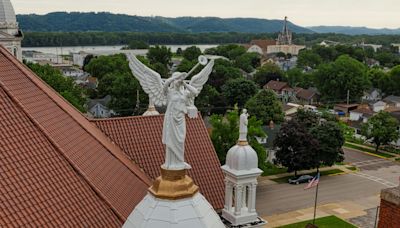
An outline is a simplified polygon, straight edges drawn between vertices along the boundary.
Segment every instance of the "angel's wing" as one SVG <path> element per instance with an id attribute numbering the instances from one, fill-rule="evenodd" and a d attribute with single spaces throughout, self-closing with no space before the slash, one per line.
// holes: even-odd
<path id="1" fill-rule="evenodd" d="M 208 81 L 209 77 L 209 76 L 212 72 L 214 64 L 214 60 L 211 60 L 202 70 L 201 72 L 194 76 L 192 78 L 189 84 L 198 90 L 199 94 L 200 93 L 205 83 Z"/>
<path id="2" fill-rule="evenodd" d="M 153 101 L 156 106 L 165 106 L 167 102 L 167 98 L 163 90 L 164 84 L 161 78 L 160 74 L 151 69 L 142 63 L 132 54 L 126 54 L 129 61 L 129 66 L 133 74 L 137 79 L 145 92 L 149 95 L 149 98 Z"/>

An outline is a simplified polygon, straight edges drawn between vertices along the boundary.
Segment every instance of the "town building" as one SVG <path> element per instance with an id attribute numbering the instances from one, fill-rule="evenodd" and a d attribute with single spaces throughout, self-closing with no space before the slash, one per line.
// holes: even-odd
<path id="1" fill-rule="evenodd" d="M 374 101 L 378 101 L 382 99 L 381 91 L 378 89 L 374 88 L 372 89 L 371 89 L 367 91 L 365 91 L 363 96 L 362 99 L 364 101 L 370 102 Z"/>
<path id="2" fill-rule="evenodd" d="M 294 91 L 289 85 L 287 82 L 286 82 L 271 80 L 263 87 L 265 89 L 269 89 L 275 92 L 278 97 L 281 98 L 282 98 L 289 95 L 293 95 Z"/>
<path id="3" fill-rule="evenodd" d="M 101 99 L 90 99 L 87 104 L 87 105 L 89 116 L 96 118 L 107 118 L 111 117 L 116 114 L 114 111 L 108 108 L 108 105 L 112 98 L 110 95 L 107 95 L 107 96 Z"/>
<path id="4" fill-rule="evenodd" d="M 305 105 L 314 105 L 319 103 L 320 95 L 317 89 L 315 88 L 304 89 L 302 88 L 298 88 L 296 91 L 296 96 L 298 100 L 299 103 Z"/>
<path id="5" fill-rule="evenodd" d="M 267 48 L 267 54 L 274 54 L 282 52 L 282 53 L 294 55 L 298 55 L 300 51 L 301 50 L 307 48 L 303 45 L 296 45 L 292 43 L 292 32 L 289 30 L 287 17 L 285 17 L 283 28 L 279 35 L 277 40 L 276 45 L 269 45 Z"/>
<path id="6" fill-rule="evenodd" d="M 23 38 L 23 32 L 19 29 L 14 9 L 10 1 L 11 0 L 0 0 L 0 45 L 4 46 L 8 51 L 20 61 L 22 61 L 22 55 L 21 42 Z"/>
<path id="7" fill-rule="evenodd" d="M 395 43 L 391 44 L 393 47 L 397 48 L 399 55 L 400 53 L 400 44 L 396 44 Z"/>
<path id="8" fill-rule="evenodd" d="M 371 104 L 373 112 L 378 112 L 383 111 L 388 108 L 388 106 L 386 102 L 382 101 L 376 101 L 378 102 L 374 102 Z"/>
<path id="9" fill-rule="evenodd" d="M 390 95 L 392 96 L 389 96 L 383 99 L 383 101 L 385 101 L 389 106 L 393 107 L 400 108 L 400 97 L 398 96 Z"/>
<path id="10" fill-rule="evenodd" d="M 370 118 L 374 113 L 375 112 L 368 107 L 360 107 L 356 109 L 350 111 L 349 120 L 352 121 L 360 121 L 364 123 L 366 123 L 369 117 Z"/>
<path id="11" fill-rule="evenodd" d="M 271 40 L 263 39 L 265 40 L 258 39 L 260 40 L 253 40 L 246 46 L 248 49 L 247 53 L 248 52 L 253 53 L 257 53 L 263 56 L 265 56 L 267 55 L 268 47 L 272 45 L 276 45 L 276 41 L 275 40 Z"/>
<path id="12" fill-rule="evenodd" d="M 328 40 L 324 40 L 318 45 L 326 47 L 336 46 L 341 44 L 342 43 Z"/>

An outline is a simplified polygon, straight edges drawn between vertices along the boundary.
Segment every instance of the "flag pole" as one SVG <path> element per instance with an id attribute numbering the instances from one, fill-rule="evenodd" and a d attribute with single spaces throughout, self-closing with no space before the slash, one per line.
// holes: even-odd
<path id="1" fill-rule="evenodd" d="M 315 201 L 314 208 L 313 224 L 314 226 L 315 224 L 316 215 L 317 203 L 318 195 L 319 183 L 318 183 L 316 187 Z M 319 173 L 318 171 L 318 173 L 317 176 Z"/>

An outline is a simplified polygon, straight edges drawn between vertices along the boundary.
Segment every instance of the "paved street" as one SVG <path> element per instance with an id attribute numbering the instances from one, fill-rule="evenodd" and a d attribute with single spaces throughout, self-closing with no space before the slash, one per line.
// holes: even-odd
<path id="1" fill-rule="evenodd" d="M 375 207 L 379 204 L 379 194 L 381 189 L 398 185 L 398 178 L 400 175 L 400 164 L 366 154 L 346 149 L 345 152 L 346 162 L 352 163 L 360 169 L 358 173 L 334 176 L 327 176 L 321 178 L 318 204 L 321 205 L 345 201 L 350 201 L 362 206 L 363 208 L 367 209 Z M 263 184 L 261 181 L 258 190 L 257 207 L 258 213 L 263 216 L 267 216 L 284 213 L 305 208 L 312 207 L 314 203 L 315 189 L 307 190 L 303 190 L 304 185 L 274 184 Z"/>

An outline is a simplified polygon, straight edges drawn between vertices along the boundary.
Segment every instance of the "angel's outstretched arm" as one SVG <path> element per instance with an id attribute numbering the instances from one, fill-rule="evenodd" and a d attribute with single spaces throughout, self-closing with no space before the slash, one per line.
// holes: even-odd
<path id="1" fill-rule="evenodd" d="M 183 83 L 185 88 L 188 90 L 190 95 L 188 96 L 193 97 L 197 97 L 199 95 L 200 91 L 194 87 L 186 83 Z"/>

